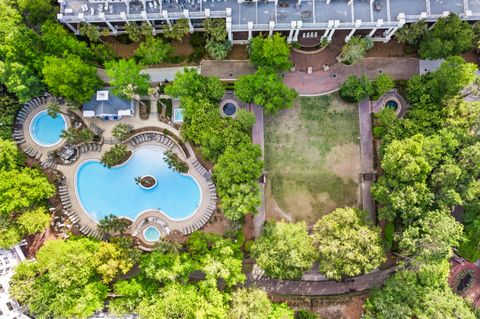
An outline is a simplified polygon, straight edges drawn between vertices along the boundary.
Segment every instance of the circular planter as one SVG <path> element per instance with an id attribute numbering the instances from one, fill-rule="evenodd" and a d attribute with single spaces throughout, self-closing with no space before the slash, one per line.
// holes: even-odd
<path id="1" fill-rule="evenodd" d="M 222 115 L 226 117 L 230 117 L 234 118 L 240 108 L 238 104 L 235 100 L 231 99 L 225 99 L 220 105 L 220 110 Z"/>
<path id="2" fill-rule="evenodd" d="M 150 175 L 145 175 L 140 178 L 139 185 L 144 189 L 150 189 L 154 188 L 157 184 L 157 182 L 156 178 Z"/>

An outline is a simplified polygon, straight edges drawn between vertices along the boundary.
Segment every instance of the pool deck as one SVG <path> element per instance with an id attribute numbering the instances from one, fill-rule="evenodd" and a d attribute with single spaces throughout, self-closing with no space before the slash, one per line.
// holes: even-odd
<path id="1" fill-rule="evenodd" d="M 79 219 L 76 223 L 83 228 L 87 227 L 93 231 L 97 230 L 97 222 L 82 207 L 76 194 L 75 179 L 77 168 L 84 162 L 90 160 L 99 160 L 104 152 L 108 151 L 117 142 L 112 134 L 112 129 L 119 123 L 131 124 L 135 129 L 155 128 L 143 131 L 131 137 L 124 142 L 131 150 L 135 149 L 130 142 L 134 137 L 145 133 L 151 133 L 162 135 L 163 130 L 168 130 L 169 134 L 180 138 L 180 132 L 173 126 L 158 120 L 156 116 L 152 115 L 146 120 L 141 119 L 137 111 L 133 117 L 125 117 L 118 121 L 106 121 L 96 118 L 84 118 L 78 111 L 77 113 L 89 128 L 92 123 L 104 130 L 103 134 L 104 142 L 100 152 L 90 151 L 81 154 L 77 160 L 71 165 L 65 165 L 57 164 L 56 169 L 66 177 L 64 183 L 67 188 L 71 206 L 68 211 L 75 212 Z M 173 146 L 167 147 L 153 141 L 149 141 L 137 146 L 142 147 L 150 145 L 165 149 L 171 148 L 178 156 L 189 165 L 189 173 L 197 181 L 202 193 L 201 202 L 195 214 L 186 220 L 178 221 L 171 219 L 165 214 L 156 210 L 140 212 L 129 229 L 130 233 L 136 233 L 139 239 L 143 239 L 143 230 L 150 225 L 158 226 L 163 235 L 175 230 L 185 233 L 185 229 L 195 224 L 205 223 L 205 213 L 209 207 L 216 207 L 216 196 L 209 187 L 210 181 L 198 171 L 195 154 L 191 146 L 187 142 L 185 145 L 191 157 L 186 157 L 181 147 L 175 142 Z M 43 147 L 35 143 L 29 133 L 29 125 L 36 114 L 48 108 L 48 105 L 54 101 L 54 97 L 48 97 L 44 103 L 37 106 L 27 114 L 22 124 L 24 138 L 23 142 L 16 141 L 21 149 L 34 148 L 39 154 L 38 159 L 42 162 L 47 160 L 49 152 L 61 147 L 65 144 L 65 140 L 52 147 Z M 70 128 L 71 124 L 70 116 L 65 116 Z M 66 114 L 66 106 L 62 105 L 60 110 Z"/>

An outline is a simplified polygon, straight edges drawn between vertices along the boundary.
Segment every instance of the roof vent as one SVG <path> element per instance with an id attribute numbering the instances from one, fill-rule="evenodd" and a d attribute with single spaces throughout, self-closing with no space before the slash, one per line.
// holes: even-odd
<path id="1" fill-rule="evenodd" d="M 109 91 L 107 90 L 103 91 L 97 91 L 96 98 L 97 101 L 107 101 L 109 98 Z"/>

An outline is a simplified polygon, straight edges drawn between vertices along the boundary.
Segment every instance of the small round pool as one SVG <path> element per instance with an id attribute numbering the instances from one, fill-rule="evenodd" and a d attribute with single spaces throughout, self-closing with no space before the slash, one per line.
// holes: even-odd
<path id="1" fill-rule="evenodd" d="M 161 235 L 160 232 L 157 227 L 153 226 L 149 226 L 144 230 L 143 235 L 145 240 L 149 242 L 154 242 L 159 240 Z"/>
<path id="2" fill-rule="evenodd" d="M 237 111 L 237 107 L 234 103 L 230 102 L 228 102 L 223 105 L 223 111 L 225 115 L 229 116 L 233 116 Z"/>
<path id="3" fill-rule="evenodd" d="M 398 109 L 398 102 L 394 100 L 388 100 L 385 105 L 386 107 L 391 109 L 395 111 Z"/>
<path id="4" fill-rule="evenodd" d="M 56 145 L 60 143 L 62 139 L 61 136 L 62 131 L 67 129 L 67 125 L 65 117 L 61 114 L 57 114 L 55 118 L 51 117 L 46 110 L 44 110 L 36 114 L 32 120 L 29 129 L 30 135 L 35 143 L 41 146 L 46 147 L 51 147 Z"/>

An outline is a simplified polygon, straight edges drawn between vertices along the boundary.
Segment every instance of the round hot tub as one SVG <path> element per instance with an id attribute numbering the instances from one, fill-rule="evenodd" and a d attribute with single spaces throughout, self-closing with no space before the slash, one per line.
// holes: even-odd
<path id="1" fill-rule="evenodd" d="M 394 111 L 396 111 L 398 109 L 399 105 L 399 103 L 395 100 L 388 100 L 385 104 L 386 107 Z"/>
<path id="2" fill-rule="evenodd" d="M 158 228 L 154 226 L 148 226 L 143 232 L 143 236 L 146 241 L 149 242 L 155 242 L 159 240 L 161 236 L 161 234 Z"/>
<path id="3" fill-rule="evenodd" d="M 233 116 L 236 114 L 238 109 L 237 105 L 231 102 L 228 102 L 223 105 L 222 110 L 225 115 L 228 116 L 232 117 Z"/>

